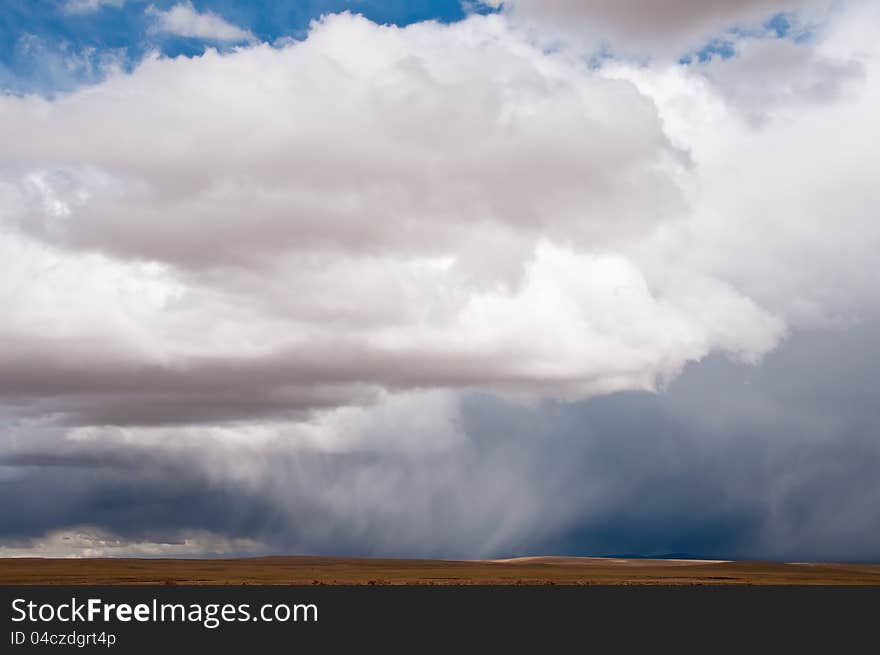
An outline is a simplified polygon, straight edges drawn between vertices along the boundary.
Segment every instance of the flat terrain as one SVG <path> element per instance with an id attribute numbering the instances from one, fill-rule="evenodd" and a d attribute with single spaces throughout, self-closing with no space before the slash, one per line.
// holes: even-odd
<path id="1" fill-rule="evenodd" d="M 880 565 L 740 562 L 698 560 L 668 560 L 550 557 L 540 557 L 486 561 L 464 561 L 306 557 L 265 557 L 237 559 L 0 559 L 0 584 L 205 585 L 218 584 L 295 585 L 328 584 L 333 585 L 408 584 L 429 585 L 534 585 L 549 584 L 572 585 L 602 584 L 609 585 L 880 585 Z"/>

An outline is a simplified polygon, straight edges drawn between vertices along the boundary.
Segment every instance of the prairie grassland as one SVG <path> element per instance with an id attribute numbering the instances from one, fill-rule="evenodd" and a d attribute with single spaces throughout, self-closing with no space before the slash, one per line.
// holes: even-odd
<path id="1" fill-rule="evenodd" d="M 0 584 L 205 585 L 225 584 L 284 585 L 384 585 L 545 585 L 880 585 L 880 565 L 809 563 L 778 563 L 700 560 L 666 560 L 554 557 L 535 557 L 506 560 L 466 561 L 309 557 L 263 557 L 235 559 L 57 559 L 19 558 L 0 559 Z"/>

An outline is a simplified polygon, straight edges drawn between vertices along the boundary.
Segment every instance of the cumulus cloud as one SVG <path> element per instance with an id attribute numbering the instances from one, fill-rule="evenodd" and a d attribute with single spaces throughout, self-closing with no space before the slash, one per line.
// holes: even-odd
<path id="1" fill-rule="evenodd" d="M 486 4 L 501 6 L 516 19 L 524 20 L 528 25 L 592 49 L 610 47 L 615 51 L 642 56 L 678 56 L 703 46 L 732 29 L 756 29 L 776 14 L 798 11 L 805 19 L 822 17 L 834 3 L 829 0 L 695 0 L 568 0 L 492 0 Z"/>
<path id="2" fill-rule="evenodd" d="M 3 292 L 18 307 L 15 318 L 2 323 L 3 338 L 18 345 L 5 353 L 1 385 L 10 396 L 40 400 L 36 409 L 121 421 L 154 414 L 174 420 L 288 409 L 354 401 L 379 389 L 443 386 L 579 398 L 626 388 L 653 389 L 675 375 L 686 362 L 720 350 L 753 362 L 776 344 L 785 327 L 779 319 L 723 281 L 690 269 L 667 281 L 647 278 L 629 248 L 687 210 L 678 178 L 688 175 L 688 157 L 665 136 L 654 106 L 631 82 L 601 78 L 572 56 L 545 53 L 508 28 L 503 17 L 476 17 L 452 27 L 429 23 L 399 29 L 340 14 L 315 25 L 307 41 L 278 48 L 263 45 L 224 55 L 145 61 L 136 71 L 51 102 L 35 97 L 2 99 L 3 137 L 9 145 L 3 186 L 8 260 Z"/>
<path id="3" fill-rule="evenodd" d="M 190 2 L 181 2 L 164 11 L 157 9 L 152 5 L 145 10 L 155 18 L 155 27 L 157 31 L 190 38 L 195 38 L 224 43 L 239 43 L 253 40 L 254 36 L 250 32 L 230 23 L 212 11 L 198 12 Z"/>
<path id="4" fill-rule="evenodd" d="M 181 423 L 287 414 L 369 400 L 383 390 L 442 387 L 575 398 L 626 389 L 657 389 L 689 362 L 720 351 L 753 363 L 775 346 L 788 327 L 857 319 L 869 305 L 874 282 L 863 272 L 878 239 L 871 217 L 871 122 L 877 100 L 864 40 L 844 36 L 854 23 L 841 22 L 836 35 L 811 46 L 773 45 L 811 75 L 826 60 L 852 63 L 825 68 L 827 94 L 768 72 L 763 88 L 781 90 L 749 106 L 780 118 L 757 132 L 738 118 L 744 109 L 731 90 L 753 44 L 744 38 L 743 53 L 725 62 L 650 68 L 613 64 L 592 72 L 575 57 L 536 49 L 501 16 L 476 17 L 452 26 L 380 27 L 362 18 L 341 14 L 317 23 L 305 42 L 185 59 L 149 59 L 133 72 L 58 99 L 3 97 L 4 177 L 3 296 L 18 309 L 0 328 L 6 342 L 0 386 L 22 416 L 50 414 L 85 423 Z M 818 240 L 815 232 L 839 209 L 835 232 Z M 847 247 L 851 265 L 842 266 L 836 253 Z M 814 265 L 806 271 L 795 262 L 807 253 Z M 836 131 L 841 115 L 851 130 Z M 833 91 L 842 76 L 850 86 Z"/>
<path id="5" fill-rule="evenodd" d="M 876 289 L 878 278 L 867 261 L 880 242 L 880 233 L 874 216 L 878 198 L 872 172 L 876 166 L 876 131 L 871 126 L 880 104 L 876 53 L 865 25 L 877 25 L 877 6 L 865 4 L 838 17 L 825 38 L 804 46 L 767 45 L 770 58 L 756 85 L 743 85 L 738 71 L 751 63 L 738 57 L 708 65 L 639 67 L 610 64 L 604 74 L 631 80 L 655 101 L 669 138 L 688 151 L 699 174 L 687 193 L 693 212 L 655 242 L 658 267 L 673 258 L 728 281 L 762 306 L 773 308 L 792 328 L 845 323 L 877 316 Z M 771 59 L 781 51 L 792 58 L 777 69 Z M 803 60 L 811 61 L 809 74 L 803 67 Z"/>
<path id="6" fill-rule="evenodd" d="M 20 162 L 52 162 L 50 170 L 36 169 L 12 201 L 30 204 L 36 219 L 29 229 L 60 235 L 78 245 L 185 265 L 246 263 L 277 252 L 342 250 L 370 255 L 402 251 L 431 260 L 474 248 L 472 258 L 485 265 L 479 250 L 486 243 L 544 234 L 582 246 L 600 247 L 641 234 L 681 207 L 671 172 L 684 156 L 668 145 L 652 105 L 629 84 L 597 79 L 575 58 L 547 55 L 508 29 L 501 19 L 475 19 L 449 27 L 429 23 L 401 29 L 378 26 L 358 17 L 339 14 L 315 26 L 307 41 L 279 49 L 263 45 L 223 56 L 211 50 L 202 57 L 148 60 L 136 71 L 48 105 L 36 98 L 4 104 L 9 117 L 34 127 L 43 110 L 54 137 L 35 142 L 17 137 L 15 147 Z M 130 216 L 123 229 L 113 227 L 123 205 Z M 86 135 L 111 134 L 119 138 L 86 140 Z"/>

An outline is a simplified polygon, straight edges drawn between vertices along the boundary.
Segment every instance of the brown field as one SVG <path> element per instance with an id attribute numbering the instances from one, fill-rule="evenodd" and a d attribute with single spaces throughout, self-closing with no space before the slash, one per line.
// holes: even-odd
<path id="1" fill-rule="evenodd" d="M 318 584 L 341 585 L 597 585 L 880 585 L 880 565 L 746 562 L 698 560 L 663 560 L 561 557 L 540 557 L 485 561 L 465 561 L 307 557 L 265 557 L 236 559 L 56 559 L 20 558 L 0 559 L 0 584 L 201 585 L 305 585 Z"/>

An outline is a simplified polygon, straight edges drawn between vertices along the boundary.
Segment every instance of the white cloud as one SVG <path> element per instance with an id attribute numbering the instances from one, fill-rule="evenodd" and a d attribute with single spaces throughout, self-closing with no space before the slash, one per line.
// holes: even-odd
<path id="1" fill-rule="evenodd" d="M 767 74 L 759 105 L 769 118 L 758 131 L 745 121 L 724 67 L 611 65 L 593 72 L 576 55 L 540 50 L 502 16 L 474 17 L 455 25 L 380 26 L 344 13 L 316 23 L 307 41 L 178 59 L 150 58 L 136 69 L 56 100 L 1 97 L 3 270 L 0 292 L 16 312 L 0 321 L 0 337 L 12 346 L 1 353 L 0 393 L 16 400 L 17 415 L 59 414 L 81 424 L 192 423 L 255 418 L 367 402 L 384 392 L 421 388 L 481 389 L 520 396 L 581 398 L 623 389 L 656 389 L 691 362 L 716 351 L 755 362 L 792 327 L 854 319 L 873 305 L 871 263 L 877 248 L 874 117 L 878 104 L 872 38 L 851 32 L 859 21 L 839 18 L 834 32 L 793 59 L 807 83 Z M 823 79 L 846 75 L 847 87 L 816 100 L 810 75 L 818 68 Z M 856 62 L 860 76 L 817 62 Z"/>
<path id="2" fill-rule="evenodd" d="M 254 40 L 254 36 L 250 32 L 232 24 L 211 11 L 198 12 L 190 1 L 178 3 L 166 11 L 157 9 L 151 5 L 147 9 L 147 13 L 155 16 L 155 27 L 157 31 L 173 34 L 184 37 L 197 38 L 211 41 L 231 43 L 239 43 Z"/>
<path id="3" fill-rule="evenodd" d="M 125 0 L 67 0 L 63 6 L 65 13 L 88 13 L 96 11 L 104 7 L 114 7 L 118 8 L 124 6 Z"/>
<path id="4" fill-rule="evenodd" d="M 880 244 L 880 229 L 874 217 L 879 198 L 873 172 L 877 167 L 878 137 L 873 118 L 880 110 L 876 40 L 866 32 L 865 25 L 878 25 L 877 6 L 863 5 L 837 17 L 824 38 L 808 45 L 757 44 L 745 39 L 739 56 L 709 65 L 641 67 L 622 65 L 606 68 L 606 75 L 633 81 L 656 102 L 667 133 L 678 146 L 688 149 L 697 174 L 688 182 L 691 214 L 663 235 L 664 243 L 675 247 L 654 251 L 659 266 L 666 268 L 670 258 L 728 282 L 761 305 L 777 312 L 794 328 L 856 321 L 877 315 L 876 286 L 880 280 L 869 261 Z M 744 81 L 753 66 L 751 47 L 767 55 L 751 85 Z"/>
<path id="5" fill-rule="evenodd" d="M 667 141 L 653 106 L 630 83 L 601 79 L 575 58 L 544 53 L 510 30 L 502 17 L 477 17 L 453 26 L 380 27 L 362 18 L 339 14 L 314 27 L 308 41 L 278 49 L 263 45 L 224 56 L 210 51 L 198 59 L 148 60 L 137 70 L 53 102 L 5 97 L 0 103 L 9 151 L 4 195 L 9 252 L 28 248 L 32 255 L 9 264 L 7 295 L 18 307 L 16 318 L 2 323 L 4 337 L 21 345 L 5 355 L 8 387 L 29 387 L 33 361 L 54 370 L 50 394 L 78 394 L 79 384 L 110 396 L 97 404 L 102 412 L 118 401 L 145 408 L 144 395 L 177 386 L 171 403 L 228 406 L 228 400 L 203 398 L 207 377 L 220 375 L 250 403 L 298 407 L 363 397 L 364 389 L 450 386 L 579 397 L 628 388 L 653 388 L 689 362 L 717 349 L 752 360 L 776 345 L 782 324 L 723 281 L 691 273 L 682 287 L 665 289 L 646 277 L 625 249 L 685 210 L 677 178 L 685 174 L 686 158 Z M 141 370 L 129 398 L 116 377 L 124 370 Z M 60 368 L 81 370 L 70 381 Z"/>

